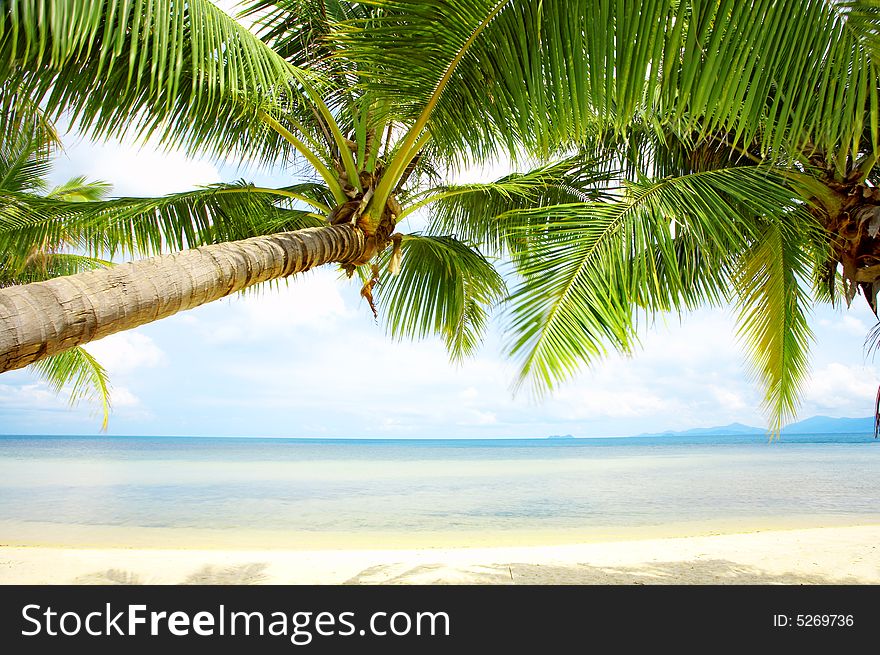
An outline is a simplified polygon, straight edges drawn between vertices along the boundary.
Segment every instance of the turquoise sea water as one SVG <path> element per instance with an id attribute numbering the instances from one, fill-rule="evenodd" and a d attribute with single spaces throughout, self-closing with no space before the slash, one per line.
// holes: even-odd
<path id="1" fill-rule="evenodd" d="M 620 439 L 379 441 L 224 438 L 74 437 L 0 437 L 0 543 L 9 543 L 35 525 L 62 540 L 66 531 L 98 528 L 206 530 L 218 535 L 261 531 L 279 536 L 351 533 L 428 535 L 442 533 L 605 531 L 652 528 L 672 524 L 745 526 L 783 523 L 811 525 L 880 522 L 880 443 L 868 435 L 797 435 L 769 444 L 765 437 L 649 437 Z"/>

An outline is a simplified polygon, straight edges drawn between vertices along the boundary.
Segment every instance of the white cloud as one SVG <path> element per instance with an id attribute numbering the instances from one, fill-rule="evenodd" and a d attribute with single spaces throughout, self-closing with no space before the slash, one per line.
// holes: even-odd
<path id="1" fill-rule="evenodd" d="M 803 399 L 805 411 L 801 413 L 808 416 L 812 410 L 838 415 L 867 415 L 877 392 L 880 375 L 875 367 L 831 363 L 814 372 L 806 386 Z"/>
<path id="2" fill-rule="evenodd" d="M 399 419 L 386 417 L 381 420 L 381 425 L 383 429 L 390 430 L 398 430 L 404 427 Z"/>
<path id="3" fill-rule="evenodd" d="M 97 144 L 82 140 L 72 133 L 61 137 L 66 149 L 56 161 L 52 179 L 59 183 L 74 175 L 85 175 L 90 179 L 102 180 L 113 184 L 112 195 L 117 196 L 155 196 L 190 190 L 221 181 L 220 175 L 216 167 L 208 161 L 192 159 L 177 150 L 165 151 L 159 149 L 155 143 L 140 145 L 130 140 Z"/>
<path id="4" fill-rule="evenodd" d="M 575 434 L 624 434 L 655 429 L 683 428 L 736 421 L 762 423 L 753 388 L 742 378 L 739 349 L 724 340 L 731 331 L 731 321 L 721 312 L 705 312 L 691 318 L 684 326 L 672 325 L 645 339 L 645 348 L 632 358 L 614 355 L 600 361 L 539 403 L 532 400 L 526 389 L 515 397 L 510 392 L 516 368 L 490 347 L 460 366 L 451 365 L 440 340 L 395 343 L 362 316 L 335 311 L 317 312 L 331 317 L 321 322 L 318 338 L 295 325 L 283 347 L 256 356 L 246 342 L 225 348 L 226 357 L 215 373 L 240 391 L 236 400 L 220 400 L 219 405 L 259 408 L 267 414 L 289 412 L 299 415 L 331 410 L 332 421 L 358 425 L 358 432 L 380 435 L 385 431 L 416 437 L 446 429 L 445 435 L 480 429 L 472 434 L 523 436 L 563 431 Z M 324 300 L 339 291 L 335 278 L 328 278 L 327 292 L 320 294 Z M 264 320 L 277 327 L 279 312 L 269 307 Z M 234 320 L 236 337 L 244 334 L 240 316 Z M 207 396 L 198 400 L 202 404 L 214 405 Z"/>
<path id="5" fill-rule="evenodd" d="M 708 389 L 722 408 L 728 411 L 738 411 L 746 408 L 747 404 L 741 394 L 728 389 L 719 387 L 711 384 Z"/>
<path id="6" fill-rule="evenodd" d="M 325 332 L 331 331 L 339 319 L 355 317 L 356 312 L 348 307 L 341 291 L 342 284 L 334 271 L 322 269 L 293 279 L 275 288 L 267 286 L 242 296 L 230 298 L 222 308 L 223 314 L 221 321 L 200 321 L 203 336 L 212 344 L 220 344 L 295 337 L 295 333 L 301 328 L 319 328 Z"/>
<path id="7" fill-rule="evenodd" d="M 108 370 L 111 377 L 118 374 L 126 374 L 138 368 L 159 366 L 167 362 L 163 352 L 149 336 L 133 331 L 117 333 L 91 343 L 84 347 Z"/>
<path id="8" fill-rule="evenodd" d="M 668 409 L 668 401 L 644 388 L 626 390 L 608 389 L 592 387 L 573 390 L 560 390 L 557 395 L 559 404 L 563 404 L 568 409 L 562 413 L 566 419 L 587 419 L 633 417 L 656 414 Z"/>
<path id="9" fill-rule="evenodd" d="M 466 403 L 476 400 L 480 396 L 479 390 L 472 386 L 469 386 L 458 394 L 460 399 Z"/>
<path id="10" fill-rule="evenodd" d="M 483 411 L 472 409 L 467 410 L 463 419 L 457 423 L 458 425 L 465 426 L 479 426 L 494 425 L 498 423 L 498 419 L 495 412 Z"/>
<path id="11" fill-rule="evenodd" d="M 869 327 L 865 322 L 858 318 L 849 314 L 843 314 L 830 319 L 822 319 L 818 322 L 821 327 L 825 327 L 840 331 L 846 334 L 864 338 L 869 333 Z"/>
<path id="12" fill-rule="evenodd" d="M 47 410 L 51 411 L 61 409 L 67 406 L 57 395 L 48 390 L 44 383 L 33 383 L 20 385 L 0 384 L 0 408 L 8 410 Z"/>
<path id="13" fill-rule="evenodd" d="M 637 366 L 652 366 L 661 371 L 689 368 L 704 368 L 711 363 L 710 370 L 717 370 L 721 368 L 738 367 L 742 356 L 735 335 L 734 323 L 728 312 L 721 310 L 708 310 L 684 316 L 679 324 L 677 317 L 669 316 L 651 328 L 642 340 L 642 348 L 637 349 L 631 361 L 635 362 Z"/>
<path id="14" fill-rule="evenodd" d="M 115 409 L 125 407 L 127 408 L 140 406 L 141 400 L 126 387 L 117 387 L 115 386 L 111 388 L 111 406 Z"/>
<path id="15" fill-rule="evenodd" d="M 95 178 L 111 181 L 114 186 L 113 195 L 153 196 L 192 190 L 198 187 L 221 181 L 217 169 L 208 162 L 191 160 L 181 153 L 172 151 L 165 153 L 147 149 L 135 150 L 124 148 L 113 150 L 108 150 L 96 162 L 91 174 Z"/>
<path id="16" fill-rule="evenodd" d="M 464 184 L 490 182 L 510 174 L 515 168 L 509 158 L 503 157 L 497 161 L 483 165 L 475 166 L 470 166 L 458 171 L 451 171 L 451 179 L 456 184 Z M 529 166 L 526 164 L 518 168 L 523 171 L 528 170 Z"/>

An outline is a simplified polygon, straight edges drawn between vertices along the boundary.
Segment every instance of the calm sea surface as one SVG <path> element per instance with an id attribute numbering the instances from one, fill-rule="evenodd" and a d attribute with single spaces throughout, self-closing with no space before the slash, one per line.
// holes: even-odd
<path id="1" fill-rule="evenodd" d="M 813 525 L 880 522 L 880 443 L 867 435 L 798 435 L 769 444 L 765 437 L 720 437 L 464 441 L 458 440 L 390 441 L 219 438 L 69 437 L 0 436 L 0 544 L 48 537 L 63 541 L 65 535 L 111 534 L 114 528 L 142 535 L 159 528 L 217 535 L 263 534 L 280 539 L 323 534 L 422 535 L 480 533 L 609 533 L 680 524 L 710 526 Z"/>

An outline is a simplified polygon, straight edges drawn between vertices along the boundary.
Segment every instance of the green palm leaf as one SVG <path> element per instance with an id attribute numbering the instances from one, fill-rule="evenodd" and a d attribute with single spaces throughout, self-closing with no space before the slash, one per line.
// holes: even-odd
<path id="1" fill-rule="evenodd" d="M 648 2 L 625 0 L 434 0 L 374 0 L 368 4 L 381 8 L 383 16 L 342 28 L 346 57 L 371 63 L 375 72 L 367 83 L 375 93 L 397 98 L 413 121 L 433 94 L 451 61 L 461 58 L 428 123 L 432 138 L 448 155 L 479 160 L 494 156 L 500 144 L 516 155 L 521 145 L 542 155 L 577 141 L 600 125 L 620 133 L 634 120 L 671 121 L 700 137 L 729 132 L 732 142 L 759 143 L 763 155 L 814 144 L 840 166 L 856 151 L 865 126 L 870 126 L 875 144 L 878 118 L 876 50 L 878 19 L 874 2 L 829 2 L 825 0 L 653 0 Z"/>
<path id="2" fill-rule="evenodd" d="M 337 52 L 332 39 L 335 24 L 355 19 L 364 20 L 370 18 L 371 8 L 361 3 L 344 2 L 337 0 L 256 0 L 247 4 L 241 15 L 256 19 L 257 34 L 277 53 L 291 63 L 302 68 L 316 68 L 323 71 L 338 73 L 357 65 L 357 62 L 348 62 L 336 57 Z"/>
<path id="3" fill-rule="evenodd" d="M 100 403 L 103 415 L 102 430 L 106 430 L 109 419 L 110 407 L 110 388 L 106 370 L 84 348 L 76 347 L 44 359 L 29 367 L 57 393 L 69 389 L 70 404 L 74 405 L 83 400 Z"/>
<path id="4" fill-rule="evenodd" d="M 108 196 L 113 185 L 102 181 L 88 181 L 85 176 L 76 176 L 64 183 L 52 189 L 46 193 L 46 197 L 53 198 L 67 202 L 80 202 L 97 201 L 102 200 Z"/>
<path id="5" fill-rule="evenodd" d="M 6 148 L 19 142 L 23 137 L 41 143 L 43 147 L 38 151 L 43 155 L 48 155 L 53 148 L 59 145 L 58 137 L 54 125 L 48 120 L 38 104 L 31 97 L 15 86 L 9 80 L 0 81 L 0 147 Z"/>
<path id="6" fill-rule="evenodd" d="M 0 139 L 0 189 L 10 191 L 40 193 L 46 189 L 45 178 L 51 167 L 48 155 L 51 137 L 39 124 L 31 123 L 22 126 L 15 134 L 7 134 L 5 139 Z"/>
<path id="7" fill-rule="evenodd" d="M 464 241 L 481 244 L 488 251 L 499 255 L 517 250 L 523 246 L 522 234 L 512 228 L 532 218 L 533 214 L 518 211 L 569 203 L 596 201 L 607 197 L 606 191 L 611 175 L 598 161 L 575 157 L 544 165 L 524 173 L 514 173 L 493 182 L 445 186 L 428 190 L 412 200 L 401 218 L 425 205 L 431 210 L 430 231 L 435 234 L 454 234 Z"/>
<path id="8" fill-rule="evenodd" d="M 442 337 L 453 360 L 457 361 L 474 353 L 481 342 L 491 308 L 505 294 L 505 284 L 493 265 L 478 250 L 452 237 L 414 234 L 404 236 L 401 244 L 402 256 L 399 275 L 382 277 L 378 294 L 380 311 L 386 322 L 388 331 L 393 338 L 424 338 L 431 335 L 438 335 Z"/>
<path id="9" fill-rule="evenodd" d="M 304 110 L 302 89 L 296 81 L 296 70 L 237 22 L 207 0 L 139 0 L 9 0 L 0 17 L 0 78 L 44 108 L 50 117 L 66 112 L 78 128 L 95 138 L 118 137 L 132 130 L 143 138 L 154 134 L 167 144 L 185 147 L 188 151 L 218 154 L 243 153 L 269 162 L 287 154 L 290 144 L 263 122 L 263 112 L 298 112 L 307 121 L 312 114 Z"/>
<path id="10" fill-rule="evenodd" d="M 285 205 L 303 200 L 325 210 L 328 190 L 322 185 L 307 183 L 279 189 L 266 189 L 239 182 L 154 198 L 120 198 L 102 201 L 74 202 L 0 191 L 0 248 L 9 252 L 27 252 L 36 244 L 65 244 L 81 248 L 90 255 L 125 253 L 154 254 L 212 243 L 222 240 L 280 231 L 289 225 L 309 226 L 322 223 L 321 215 L 310 212 L 297 212 Z"/>
<path id="11" fill-rule="evenodd" d="M 804 221 L 793 224 L 780 223 L 768 225 L 745 256 L 735 278 L 739 309 L 739 335 L 749 350 L 753 375 L 765 389 L 765 407 L 770 423 L 770 433 L 777 436 L 785 422 L 795 417 L 799 393 L 808 371 L 808 355 L 812 334 L 808 322 L 810 303 L 808 291 L 803 285 L 809 279 L 810 262 L 804 247 Z"/>
<path id="12" fill-rule="evenodd" d="M 520 384 L 530 379 L 537 394 L 548 390 L 611 347 L 629 353 L 637 342 L 638 313 L 650 316 L 659 311 L 687 309 L 723 297 L 733 266 L 759 235 L 762 222 L 779 220 L 797 206 L 797 196 L 779 177 L 755 168 L 730 168 L 659 180 L 648 180 L 629 186 L 617 202 L 562 205 L 529 212 L 544 220 L 522 229 L 532 244 L 516 261 L 523 280 L 509 300 L 510 349 L 521 362 Z"/>
<path id="13" fill-rule="evenodd" d="M 0 255 L 0 287 L 16 284 L 25 284 L 42 281 L 61 276 L 74 274 L 98 268 L 112 266 L 112 262 L 104 259 L 73 253 L 41 250 L 35 247 L 30 253 L 19 255 L 8 253 Z"/>

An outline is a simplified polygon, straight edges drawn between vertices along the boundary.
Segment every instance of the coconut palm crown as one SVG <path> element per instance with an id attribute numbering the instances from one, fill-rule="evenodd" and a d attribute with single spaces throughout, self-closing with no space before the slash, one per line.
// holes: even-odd
<path id="1" fill-rule="evenodd" d="M 879 23 L 877 1 L 787 0 L 580 0 L 377 0 L 361 3 L 303 0 L 259 1 L 245 8 L 253 33 L 205 0 L 7 0 L 0 26 L 0 74 L 11 88 L 8 107 L 29 97 L 52 119 L 63 114 L 94 139 L 133 134 L 198 154 L 298 167 L 290 186 L 268 190 L 241 181 L 155 199 L 128 198 L 62 205 L 22 193 L 4 194 L 0 246 L 18 252 L 26 242 L 63 236 L 88 255 L 176 254 L 0 291 L 0 371 L 21 367 L 56 352 L 207 302 L 249 286 L 334 261 L 363 279 L 362 295 L 382 316 L 394 337 L 442 334 L 456 357 L 474 351 L 492 307 L 501 302 L 510 353 L 520 363 L 520 380 L 541 394 L 612 348 L 630 353 L 637 345 L 640 325 L 659 313 L 733 301 L 756 377 L 764 387 L 772 432 L 793 415 L 808 365 L 810 303 L 864 297 L 874 311 L 880 282 L 880 195 L 877 191 Z M 508 159 L 521 171 L 492 182 L 456 186 L 445 179 L 451 169 Z M 397 233 L 401 220 L 423 208 L 430 216 L 422 234 Z M 496 261 L 510 267 L 506 279 L 497 272 Z"/>

